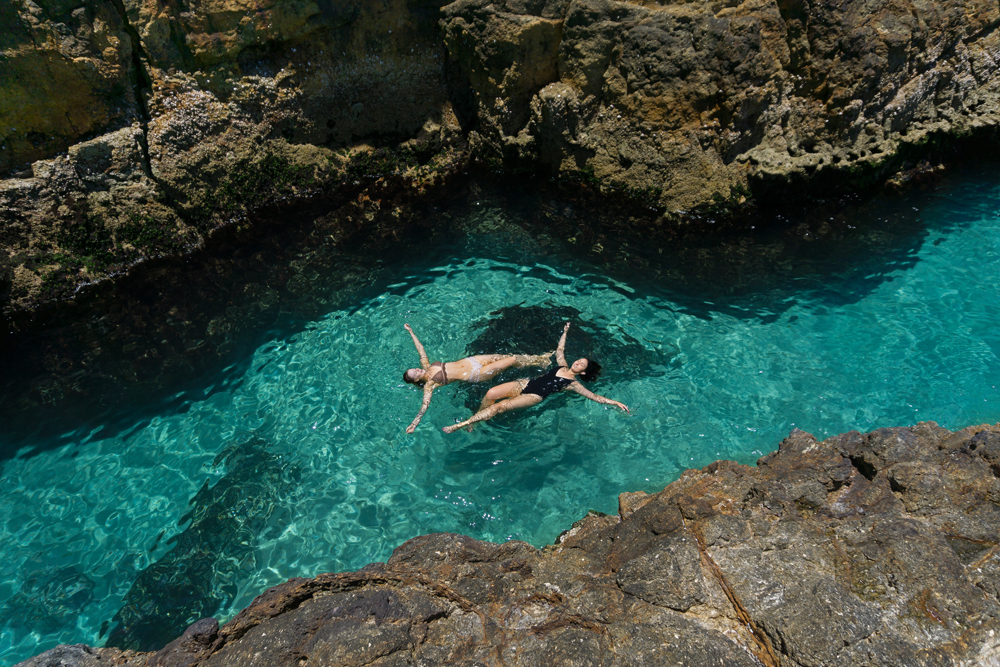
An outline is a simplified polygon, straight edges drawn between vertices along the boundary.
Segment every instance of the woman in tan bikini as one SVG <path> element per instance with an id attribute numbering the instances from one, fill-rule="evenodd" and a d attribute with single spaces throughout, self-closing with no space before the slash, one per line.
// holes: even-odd
<path id="1" fill-rule="evenodd" d="M 503 412 L 527 408 L 540 403 L 546 397 L 561 390 L 569 390 L 600 403 L 615 406 L 629 414 L 629 408 L 621 403 L 593 393 L 586 389 L 576 378 L 587 381 L 595 379 L 601 368 L 597 362 L 586 358 L 581 358 L 569 365 L 564 354 L 566 339 L 570 324 L 566 323 L 555 354 L 558 366 L 545 374 L 530 380 L 520 379 L 495 386 L 488 391 L 478 411 L 470 418 L 460 423 L 443 428 L 444 432 L 449 433 L 477 422 L 487 420 Z"/>
<path id="2" fill-rule="evenodd" d="M 474 383 L 489 379 L 498 373 L 509 368 L 532 366 L 544 367 L 550 365 L 552 353 L 541 355 L 477 355 L 450 362 L 438 362 L 430 363 L 423 346 L 408 324 L 403 327 L 410 333 L 420 358 L 421 368 L 411 368 L 404 372 L 403 377 L 405 382 L 413 384 L 423 384 L 423 400 L 421 409 L 414 420 L 406 429 L 406 433 L 413 433 L 429 406 L 433 389 L 457 381 L 464 381 Z"/>

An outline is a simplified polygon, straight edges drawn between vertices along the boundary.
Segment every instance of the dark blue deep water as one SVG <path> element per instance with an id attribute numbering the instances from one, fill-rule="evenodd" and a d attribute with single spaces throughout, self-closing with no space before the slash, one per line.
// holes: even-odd
<path id="1" fill-rule="evenodd" d="M 153 646 L 166 617 L 180 627 L 206 614 L 226 620 L 264 589 L 294 576 L 348 570 L 388 557 L 394 547 L 412 536 L 446 530 L 494 541 L 517 539 L 544 546 L 590 509 L 614 513 L 619 492 L 658 490 L 688 469 L 722 458 L 751 464 L 796 427 L 823 436 L 933 420 L 950 429 L 1000 420 L 1000 178 L 986 168 L 963 173 L 937 188 L 802 222 L 788 217 L 745 247 L 673 249 L 655 267 L 644 257 L 643 270 L 610 272 L 559 250 L 543 233 L 522 229 L 518 211 L 484 195 L 454 214 L 456 235 L 383 273 L 359 301 L 272 337 L 235 366 L 156 414 L 139 414 L 127 428 L 73 430 L 0 463 L 0 661 L 9 665 L 61 642 Z M 575 396 L 556 396 L 526 413 L 504 416 L 473 431 L 444 435 L 440 428 L 468 415 L 481 394 L 453 385 L 440 390 L 415 435 L 403 433 L 421 403 L 419 391 L 399 378 L 418 358 L 402 324 L 411 323 L 434 359 L 453 359 L 505 345 L 554 348 L 564 318 L 573 322 L 567 356 L 598 355 L 608 370 L 592 389 L 631 406 L 630 416 Z M 764 265 L 770 278 L 741 278 Z"/>

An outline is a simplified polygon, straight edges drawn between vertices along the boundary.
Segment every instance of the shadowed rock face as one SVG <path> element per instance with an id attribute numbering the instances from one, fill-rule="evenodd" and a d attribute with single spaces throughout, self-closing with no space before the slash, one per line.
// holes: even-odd
<path id="1" fill-rule="evenodd" d="M 53 156 L 84 138 L 114 130 L 138 120 L 141 109 L 131 89 L 137 75 L 132 58 L 134 44 L 120 15 L 110 1 L 80 3 L 45 0 L 38 2 L 4 2 L 0 8 L 0 51 L 3 65 L 0 74 L 0 175 L 15 169 L 23 169 L 32 161 Z"/>
<path id="2" fill-rule="evenodd" d="M 912 427 L 848 433 L 822 442 L 796 430 L 754 468 L 723 461 L 689 472 L 657 494 L 621 494 L 618 516 L 589 514 L 542 551 L 517 541 L 496 545 L 453 534 L 426 535 L 406 542 L 388 560 L 354 572 L 291 580 L 267 591 L 217 632 L 207 619 L 157 654 L 123 654 L 114 649 L 60 647 L 23 664 L 44 665 L 47 654 L 78 666 L 97 656 L 131 665 L 415 665 L 656 665 L 675 664 L 743 666 L 884 665 L 993 665 L 1000 661 L 1000 539 L 1000 425 L 971 427 L 952 433 L 928 421 Z"/>
<path id="3" fill-rule="evenodd" d="M 268 442 L 254 435 L 246 441 L 230 445 L 217 456 L 214 465 L 225 465 L 228 473 L 211 488 L 207 482 L 191 501 L 192 509 L 179 523 L 192 522 L 184 531 L 168 540 L 175 546 L 159 560 L 141 572 L 125 597 L 122 609 L 115 615 L 106 646 L 143 650 L 159 649 L 176 637 L 194 620 L 214 614 L 236 595 L 243 573 L 253 569 L 255 546 L 279 506 L 280 498 L 290 487 L 295 473 L 276 455 L 268 451 Z"/>
<path id="4" fill-rule="evenodd" d="M 395 1 L 384 3 L 282 0 L 168 3 L 140 0 L 101 0 L 77 9 L 58 0 L 6 3 L 0 10 L 0 48 L 5 66 L 0 68 L 0 187 L 0 312 L 9 313 L 71 296 L 78 287 L 119 275 L 130 266 L 158 257 L 183 255 L 203 245 L 213 231 L 260 211 L 265 205 L 324 194 L 352 198 L 374 181 L 390 179 L 393 191 L 414 193 L 463 164 L 460 133 L 446 93 L 441 53 L 436 40 L 437 3 Z"/>

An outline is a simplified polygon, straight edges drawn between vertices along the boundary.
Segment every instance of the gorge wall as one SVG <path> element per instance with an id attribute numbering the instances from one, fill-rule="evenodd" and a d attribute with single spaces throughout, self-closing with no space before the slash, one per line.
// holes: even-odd
<path id="1" fill-rule="evenodd" d="M 881 183 L 903 165 L 895 158 L 911 146 L 997 127 L 1000 8 L 992 1 L 957 2 L 777 1 L 660 3 L 601 0 L 442 1 L 220 0 L 177 3 L 154 0 L 46 1 L 18 0 L 1 8 L 0 59 L 0 301 L 7 314 L 73 295 L 80 286 L 115 276 L 135 263 L 200 247 L 213 230 L 251 216 L 265 205 L 310 196 L 338 197 L 377 229 L 405 225 L 405 210 L 388 201 L 376 210 L 356 198 L 371 182 L 420 196 L 475 159 L 498 169 L 539 169 L 650 205 L 675 223 L 692 213 L 736 209 L 776 185 L 815 180 L 823 173 L 842 183 Z"/>
<path id="2" fill-rule="evenodd" d="M 588 514 L 550 546 L 540 550 L 516 541 L 496 545 L 449 533 L 416 537 L 397 548 L 387 563 L 374 563 L 357 572 L 293 579 L 267 591 L 221 628 L 214 619 L 202 619 L 156 654 L 63 645 L 23 663 L 21 667 L 122 665 L 139 666 L 306 665 L 372 666 L 431 665 L 697 665 L 809 667 L 823 665 L 991 666 L 1000 664 L 1000 426 L 976 426 L 952 433 L 929 421 L 912 427 L 848 433 L 822 441 L 796 430 L 754 468 L 723 461 L 689 472 L 657 494 L 621 494 L 618 516 Z"/>

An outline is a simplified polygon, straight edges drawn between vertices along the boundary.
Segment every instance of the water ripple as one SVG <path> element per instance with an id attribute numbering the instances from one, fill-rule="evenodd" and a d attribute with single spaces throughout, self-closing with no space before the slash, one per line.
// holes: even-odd
<path id="1" fill-rule="evenodd" d="M 278 330 L 243 362 L 206 384 L 168 397 L 156 416 L 142 416 L 112 436 L 99 427 L 70 431 L 35 456 L 20 456 L 0 463 L 0 658 L 14 662 L 60 642 L 100 644 L 102 632 L 148 569 L 178 558 L 172 540 L 200 540 L 211 531 L 186 516 L 204 488 L 240 490 L 218 453 L 255 437 L 267 442 L 267 456 L 297 470 L 297 477 L 270 486 L 266 509 L 228 495 L 216 504 L 244 513 L 237 569 L 219 562 L 216 573 L 219 618 L 229 617 L 263 589 L 293 576 L 352 569 L 388 557 L 393 547 L 416 534 L 457 531 L 490 540 L 521 539 L 545 545 L 588 509 L 611 512 L 621 491 L 658 490 L 686 469 L 723 457 L 750 464 L 796 426 L 822 436 L 931 419 L 951 428 L 1000 419 L 996 378 L 1000 373 L 1000 191 L 994 178 L 975 180 L 921 202 L 924 239 L 868 266 L 861 255 L 845 271 L 798 272 L 754 292 L 683 291 L 671 280 L 613 279 L 577 262 L 526 262 L 524 233 L 515 234 L 519 248 L 405 267 L 360 302 L 294 329 Z M 416 435 L 402 432 L 420 406 L 420 390 L 401 381 L 401 372 L 418 360 L 403 323 L 410 322 L 435 360 L 461 358 L 482 331 L 498 325 L 497 340 L 530 332 L 539 352 L 554 348 L 565 315 L 573 318 L 568 355 L 602 351 L 614 363 L 593 389 L 632 406 L 632 417 L 577 397 L 554 396 L 541 407 L 446 437 L 439 428 L 461 418 L 478 399 L 471 389 L 451 386 L 439 390 Z M 519 332 L 502 328 L 522 314 L 541 317 L 552 331 Z M 479 207 L 475 224 L 493 234 L 502 221 L 503 212 Z"/>

